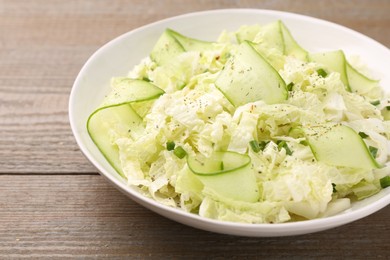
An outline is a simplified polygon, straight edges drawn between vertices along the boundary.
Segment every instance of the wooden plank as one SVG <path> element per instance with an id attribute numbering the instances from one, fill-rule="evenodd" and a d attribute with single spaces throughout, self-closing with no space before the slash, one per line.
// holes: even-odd
<path id="1" fill-rule="evenodd" d="M 348 0 L 330 1 L 316 1 L 300 0 L 288 1 L 282 0 L 260 1 L 232 1 L 228 0 L 214 1 L 183 1 L 179 0 L 165 1 L 140 0 L 126 1 L 115 0 L 110 2 L 89 0 L 83 1 L 72 0 L 68 1 L 54 0 L 50 1 L 44 0 L 36 0 L 32 1 L 16 0 L 11 1 L 0 0 L 0 16 L 7 20 L 1 20 L 0 24 L 5 25 L 14 30 L 12 34 L 30 41 L 40 40 L 47 42 L 56 41 L 60 44 L 65 44 L 71 39 L 78 39 L 77 45 L 84 42 L 96 43 L 106 37 L 112 37 L 139 26 L 168 17 L 190 12 L 214 9 L 229 8 L 247 8 L 270 9 L 298 13 L 316 17 L 339 23 L 357 30 L 374 38 L 388 46 L 390 42 L 390 36 L 385 33 L 390 23 L 390 19 L 388 15 L 389 1 L 385 0 L 357 0 L 352 2 Z M 29 37 L 24 32 L 34 33 L 34 38 Z M 16 44 L 27 44 L 19 40 Z M 95 32 L 106 32 L 102 35 Z M 45 28 L 45 30 L 37 30 L 37 28 Z M 20 29 L 21 25 L 28 26 Z M 14 42 L 11 38 L 7 42 Z"/>
<path id="2" fill-rule="evenodd" d="M 180 1 L 133 1 L 129 2 L 117 1 L 53 1 L 38 0 L 30 1 L 12 1 L 0 0 L 0 131 L 0 173 L 53 173 L 94 172 L 95 170 L 85 159 L 79 151 L 69 128 L 67 110 L 69 93 L 75 77 L 85 61 L 97 48 L 113 38 L 136 27 L 164 18 L 184 13 L 209 9 L 246 7 L 284 10 L 311 15 L 341 23 L 366 33 L 390 47 L 390 35 L 385 33 L 390 26 L 390 19 L 387 12 L 390 8 L 390 2 L 381 0 L 371 1 L 355 1 L 352 9 L 348 1 L 315 2 L 302 0 L 296 1 L 247 1 L 243 2 L 225 1 L 214 2 Z"/>
<path id="3" fill-rule="evenodd" d="M 222 8 L 262 8 L 294 12 L 309 15 L 340 23 L 367 35 L 390 47 L 390 34 L 386 33 L 390 25 L 390 0 L 327 1 L 286 0 L 254 1 L 188 1 L 176 0 L 168 1 L 134 0 L 130 1 L 62 0 L 0 0 L 0 254 L 1 258 L 86 258 L 226 258 L 327 258 L 345 259 L 388 258 L 390 206 L 368 217 L 345 226 L 323 232 L 295 237 L 269 238 L 250 238 L 229 236 L 205 232 L 170 221 L 138 205 L 113 188 L 100 177 L 79 151 L 70 131 L 67 112 L 67 105 L 70 89 L 78 72 L 88 57 L 100 46 L 119 35 L 142 25 L 165 18 L 189 12 Z"/>
<path id="4" fill-rule="evenodd" d="M 361 258 L 388 257 L 387 245 L 390 231 L 388 221 L 390 214 L 390 206 L 366 218 L 339 228 L 317 233 L 295 237 L 267 238 L 251 238 L 222 235 L 199 230 L 176 223 L 160 216 L 142 207 L 126 197 L 111 186 L 100 175 L 87 176 L 83 175 L 65 176 L 60 175 L 40 176 L 15 176 L 1 175 L 0 180 L 0 255 L 12 257 L 32 256 L 38 258 L 47 256 L 59 258 L 75 256 L 86 257 L 146 257 L 151 256 L 156 258 L 181 257 L 203 258 L 208 257 L 266 257 L 270 258 L 293 257 L 297 258 L 306 257 L 363 259 Z"/>

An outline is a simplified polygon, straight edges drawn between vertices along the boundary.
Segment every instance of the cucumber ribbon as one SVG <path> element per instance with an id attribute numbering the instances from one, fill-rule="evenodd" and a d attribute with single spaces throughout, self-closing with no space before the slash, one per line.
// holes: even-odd
<path id="1" fill-rule="evenodd" d="M 187 157 L 187 163 L 190 170 L 203 184 L 207 188 L 212 190 L 222 197 L 240 201 L 255 202 L 259 200 L 259 193 L 255 175 L 251 167 L 251 160 L 249 156 L 245 154 L 241 154 L 227 151 L 228 152 L 216 152 L 210 157 L 206 158 L 200 155 Z"/>
<path id="2" fill-rule="evenodd" d="M 125 177 L 121 165 L 119 154 L 119 150 L 116 144 L 112 140 L 113 133 L 123 136 L 128 136 L 131 131 L 143 131 L 143 122 L 142 118 L 135 110 L 132 106 L 133 103 L 152 100 L 157 98 L 162 95 L 164 91 L 152 84 L 146 81 L 127 78 L 116 78 L 111 82 L 114 88 L 100 108 L 96 109 L 89 117 L 87 123 L 87 130 L 91 138 L 101 152 L 114 169 L 122 176 Z"/>

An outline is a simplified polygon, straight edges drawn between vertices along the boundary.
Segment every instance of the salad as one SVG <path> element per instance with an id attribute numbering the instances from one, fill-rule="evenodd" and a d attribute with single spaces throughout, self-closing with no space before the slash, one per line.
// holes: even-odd
<path id="1" fill-rule="evenodd" d="M 245 25 L 232 32 L 223 31 L 215 42 L 208 42 L 188 37 L 170 29 L 164 31 L 147 57 L 131 70 L 127 76 L 112 79 L 110 92 L 88 119 L 87 128 L 92 139 L 108 161 L 129 184 L 138 187 L 143 194 L 165 205 L 217 220 L 250 223 L 277 223 L 327 217 L 348 209 L 352 201 L 364 199 L 390 186 L 390 120 L 390 103 L 377 80 L 371 78 L 369 70 L 355 57 L 347 57 L 342 50 L 313 53 L 299 46 L 282 20 L 263 25 Z"/>

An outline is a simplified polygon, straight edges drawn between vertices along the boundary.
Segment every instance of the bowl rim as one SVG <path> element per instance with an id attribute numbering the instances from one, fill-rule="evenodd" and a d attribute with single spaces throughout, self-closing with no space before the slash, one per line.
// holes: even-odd
<path id="1" fill-rule="evenodd" d="M 70 93 L 68 107 L 69 113 L 68 113 L 71 129 L 77 144 L 84 155 L 100 173 L 104 177 L 113 185 L 123 193 L 138 203 L 149 209 L 175 221 L 201 229 L 214 232 L 235 235 L 255 236 L 260 237 L 297 235 L 311 233 L 343 225 L 363 218 L 385 207 L 390 204 L 390 193 L 369 204 L 356 209 L 332 216 L 328 217 L 301 221 L 269 224 L 267 223 L 257 224 L 241 223 L 216 220 L 207 218 L 175 208 L 169 207 L 143 195 L 115 177 L 106 170 L 90 153 L 84 144 L 77 130 L 76 121 L 76 114 L 74 108 L 75 97 L 82 76 L 90 65 L 102 50 L 106 49 L 117 42 L 138 32 L 160 24 L 184 18 L 225 13 L 227 14 L 244 13 L 252 13 L 273 15 L 277 16 L 280 15 L 295 18 L 319 22 L 339 29 L 348 31 L 358 37 L 363 37 L 367 40 L 369 40 L 379 48 L 389 51 L 387 47 L 367 36 L 344 26 L 325 20 L 305 15 L 277 10 L 246 8 L 231 8 L 227 9 L 218 9 L 195 12 L 191 12 L 159 20 L 139 27 L 118 36 L 99 47 L 87 60 L 82 67 L 75 80 Z M 193 224 L 188 224 L 188 221 L 184 221 L 182 218 L 189 219 Z M 229 230 L 221 230 L 222 227 Z M 245 230 L 249 234 L 243 234 Z"/>

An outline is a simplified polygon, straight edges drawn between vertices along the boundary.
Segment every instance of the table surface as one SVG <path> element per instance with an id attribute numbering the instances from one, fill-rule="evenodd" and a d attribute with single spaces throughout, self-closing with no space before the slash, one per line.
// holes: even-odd
<path id="1" fill-rule="evenodd" d="M 390 0 L 329 1 L 281 0 L 260 1 L 256 0 L 238 1 L 229 0 L 211 1 L 89 0 L 12 0 L 0 0 L 0 256 L 20 258 L 24 256 L 43 258 L 89 257 L 94 258 L 182 258 L 186 257 L 241 258 L 263 257 L 274 258 L 294 257 L 321 258 L 389 258 L 388 244 L 390 240 L 390 206 L 370 216 L 345 226 L 317 233 L 292 237 L 266 238 L 251 238 L 222 235 L 199 230 L 171 221 L 144 208 L 123 195 L 103 179 L 81 153 L 72 135 L 68 120 L 68 100 L 73 82 L 79 70 L 91 54 L 108 41 L 132 29 L 167 17 L 195 11 L 224 8 L 255 8 L 280 10 L 309 15 L 342 24 L 369 36 L 390 48 Z"/>

